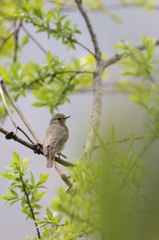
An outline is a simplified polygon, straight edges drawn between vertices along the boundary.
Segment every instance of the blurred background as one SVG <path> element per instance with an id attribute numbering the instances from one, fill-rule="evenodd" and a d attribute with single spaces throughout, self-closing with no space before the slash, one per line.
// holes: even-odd
<path id="1" fill-rule="evenodd" d="M 88 12 L 93 27 L 100 45 L 102 52 L 108 55 L 113 55 L 117 51 L 111 47 L 117 44 L 122 40 L 126 41 L 130 40 L 132 45 L 137 45 L 142 44 L 142 35 L 158 38 L 159 34 L 158 22 L 159 20 L 159 11 L 155 10 L 150 13 L 141 7 L 131 7 L 129 8 L 121 8 L 112 10 L 118 17 L 122 19 L 122 23 L 117 24 L 104 13 L 100 13 Z M 131 132 L 143 135 L 145 131 L 143 127 L 144 117 L 136 105 L 129 101 L 127 95 L 113 90 L 112 83 L 116 82 L 120 77 L 120 69 L 116 66 L 110 66 L 107 71 L 107 76 L 103 83 L 104 87 L 101 123 L 99 132 L 105 142 L 109 138 L 112 124 L 114 124 L 116 133 L 119 139 L 129 136 Z M 58 112 L 72 116 L 67 121 L 67 125 L 69 129 L 70 136 L 63 154 L 67 156 L 67 160 L 74 163 L 74 159 L 79 159 L 82 155 L 89 128 L 93 99 L 93 91 L 87 91 L 85 92 L 80 92 L 76 95 L 70 95 L 71 104 L 67 103 L 59 107 Z M 5 140 L 4 135 L 0 133 L 0 142 L 1 158 L 0 165 L 1 173 L 4 173 L 6 165 L 10 163 L 14 150 L 23 158 L 33 158 L 29 164 L 36 180 L 41 172 L 49 173 L 50 177 L 45 184 L 48 188 L 46 195 L 41 201 L 42 209 L 40 218 L 44 215 L 46 207 L 50 204 L 51 200 L 56 194 L 56 190 L 61 186 L 67 187 L 61 179 L 56 170 L 47 170 L 44 168 L 45 162 L 45 157 L 36 155 L 32 151 L 16 142 Z M 25 215 L 20 212 L 21 206 L 17 203 L 9 208 L 9 204 L 0 206 L 0 223 L 0 239 L 7 240 L 11 239 L 22 240 L 29 234 L 30 239 L 36 236 L 33 222 L 30 219 L 25 222 Z M 42 108 L 36 109 L 30 105 L 35 101 L 34 96 L 28 91 L 26 98 L 20 98 L 18 104 L 23 113 L 41 140 L 43 140 L 44 133 L 48 126 L 51 116 L 50 111 L 46 108 Z M 46 35 L 42 33 L 35 34 L 35 30 L 30 24 L 26 24 L 26 28 L 40 43 L 47 51 L 51 51 L 53 55 L 58 55 L 60 59 L 67 58 L 68 60 L 75 57 L 79 58 L 88 54 L 85 50 L 79 46 L 75 50 L 66 51 L 66 47 L 60 43 L 62 41 L 48 40 Z M 144 161 L 147 161 L 150 167 L 154 166 L 155 168 L 147 180 L 147 192 L 149 200 L 152 204 L 157 206 L 159 199 L 158 183 L 159 173 L 158 175 L 159 164 L 158 157 L 159 151 L 154 144 L 146 152 Z M 92 42 L 84 21 L 81 15 L 78 11 L 68 11 L 69 17 L 78 24 L 78 27 L 82 32 L 78 39 L 83 44 L 93 50 Z M 45 54 L 36 46 L 34 42 L 30 41 L 26 46 L 21 57 L 21 62 L 35 61 L 41 63 L 46 59 Z M 158 239 L 159 233 L 155 233 L 158 222 L 149 218 L 148 222 L 142 221 L 141 225 L 145 228 L 145 239 Z M 6 194 L 6 190 L 9 186 L 8 180 L 1 178 L 0 191 L 1 194 Z M 13 131 L 13 126 L 11 120 L 7 117 L 3 125 L 6 130 Z M 23 129 L 28 132 L 18 115 L 14 112 L 14 118 L 17 124 Z M 47 2 L 46 6 L 51 9 L 56 6 L 52 3 Z M 99 150 L 95 150 L 93 157 L 99 158 Z M 148 237 L 147 232 L 153 229 L 154 236 Z M 107 0 L 105 4 L 116 3 L 118 1 Z M 25 34 L 21 30 L 21 39 Z M 24 138 L 19 131 L 17 135 Z M 137 141 L 135 149 L 139 148 Z M 65 168 L 61 166 L 62 170 L 66 172 Z"/>

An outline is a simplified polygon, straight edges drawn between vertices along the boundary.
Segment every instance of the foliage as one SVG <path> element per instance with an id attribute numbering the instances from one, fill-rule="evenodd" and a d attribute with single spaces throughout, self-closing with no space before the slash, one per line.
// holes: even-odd
<path id="1" fill-rule="evenodd" d="M 87 159 L 82 158 L 75 161 L 76 166 L 68 168 L 72 185 L 67 191 L 63 188 L 58 189 L 57 194 L 50 206 L 46 208 L 46 214 L 42 219 L 36 218 L 42 207 L 38 202 L 45 196 L 45 192 L 40 192 L 38 188 L 46 188 L 44 184 L 50 175 L 41 173 L 36 183 L 32 172 L 28 172 L 29 168 L 28 164 L 30 160 L 26 158 L 22 160 L 17 153 L 13 152 L 13 159 L 5 172 L 0 177 L 12 180 L 7 195 L 1 196 L 5 203 L 10 202 L 10 206 L 16 202 L 21 202 L 22 208 L 21 212 L 34 221 L 37 231 L 42 231 L 41 239 L 45 240 L 62 239 L 66 240 L 89 236 L 98 233 L 103 240 L 106 236 L 109 240 L 123 239 L 137 239 L 135 235 L 129 236 L 134 230 L 135 223 L 140 211 L 156 216 L 144 193 L 145 180 L 152 170 L 142 159 L 146 149 L 154 142 L 159 145 L 159 85 L 157 81 L 155 70 L 158 63 L 155 55 L 156 39 L 143 36 L 144 51 L 124 41 L 113 47 L 124 53 L 119 65 L 122 69 L 122 80 L 115 84 L 116 88 L 127 93 L 131 101 L 139 106 L 146 116 L 146 134 L 141 137 L 144 147 L 137 151 L 134 142 L 140 138 L 131 133 L 129 137 L 117 141 L 113 125 L 109 142 L 102 138 L 97 130 L 93 129 L 100 144 L 100 151 L 97 160 Z M 28 32 L 20 41 L 18 37 L 19 31 L 24 30 L 28 24 L 35 27 L 37 36 L 41 32 L 47 35 L 48 39 L 60 40 L 62 44 L 66 46 L 67 50 L 75 50 L 77 44 L 81 45 L 78 41 L 78 36 L 81 32 L 69 16 L 65 15 L 60 5 L 65 4 L 74 4 L 74 0 L 68 2 L 61 0 L 52 11 L 46 8 L 43 0 L 18 1 L 4 0 L 0 11 L 0 27 L 1 31 L 0 46 L 0 54 L 1 60 L 0 73 L 16 102 L 21 97 L 25 97 L 28 90 L 32 92 L 37 99 L 33 106 L 38 107 L 47 106 L 52 114 L 59 105 L 69 102 L 69 93 L 76 93 L 80 88 L 93 86 L 93 76 L 96 66 L 96 59 L 91 52 L 80 59 L 74 59 L 70 61 L 55 56 L 49 51 L 42 50 L 46 55 L 44 63 L 36 63 L 32 61 L 24 64 L 19 63 L 23 48 L 32 38 Z M 87 8 L 103 12 L 117 22 L 121 22 L 119 18 L 107 8 L 101 0 L 83 1 Z M 156 1 L 142 1 L 135 1 L 121 0 L 120 4 L 136 4 L 145 7 L 149 10 L 153 10 Z M 0 97 L 0 111 L 1 121 L 6 115 L 6 111 Z M 124 143 L 124 151 L 117 147 L 117 143 Z M 9 108 L 13 111 L 11 104 L 7 101 Z M 107 75 L 103 70 L 103 78 Z M 104 53 L 101 58 L 106 59 Z M 33 240 L 37 240 L 36 236 Z"/>
<path id="2" fill-rule="evenodd" d="M 49 174 L 47 174 L 41 173 L 37 182 L 35 182 L 34 177 L 32 172 L 27 172 L 29 168 L 28 164 L 31 160 L 27 158 L 20 160 L 20 156 L 15 152 L 13 152 L 13 160 L 11 160 L 11 163 L 7 168 L 6 172 L 2 174 L 1 175 L 2 178 L 6 178 L 11 180 L 11 186 L 7 192 L 7 195 L 1 195 L 1 199 L 3 199 L 5 204 L 6 203 L 10 201 L 11 201 L 10 206 L 16 202 L 21 200 L 21 204 L 22 208 L 21 212 L 27 215 L 26 219 L 30 218 L 33 219 L 35 218 L 33 217 L 41 212 L 36 212 L 37 210 L 41 210 L 42 206 L 36 203 L 38 202 L 45 196 L 45 192 L 42 192 L 38 191 L 38 188 L 47 188 L 42 184 L 49 178 Z M 22 196 L 19 196 L 17 192 L 15 190 L 16 188 L 21 190 Z M 28 174 L 30 174 L 30 178 L 23 178 Z"/>

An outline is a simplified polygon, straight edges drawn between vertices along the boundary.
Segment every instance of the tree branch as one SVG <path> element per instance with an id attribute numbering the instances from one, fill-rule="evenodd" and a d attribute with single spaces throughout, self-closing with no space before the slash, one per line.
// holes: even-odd
<path id="1" fill-rule="evenodd" d="M 25 117 L 24 116 L 17 104 L 13 98 L 10 94 L 5 85 L 2 78 L 0 78 L 0 83 L 2 88 L 6 95 L 9 99 L 17 112 L 28 129 L 32 135 L 38 143 L 41 143 L 41 141 L 32 128 Z"/>
<path id="2" fill-rule="evenodd" d="M 24 26 L 23 24 L 22 27 L 22 28 L 26 34 L 30 35 L 29 36 L 32 40 L 33 41 L 34 41 L 37 46 L 42 50 L 44 54 L 47 54 L 47 51 L 42 47 L 44 46 L 40 46 L 42 45 L 32 36 Z"/>
<path id="3" fill-rule="evenodd" d="M 0 46 L 0 50 L 1 50 L 8 39 L 10 38 L 16 33 L 17 29 L 15 30 L 9 35 L 7 35 L 9 36 L 5 38 Z"/>
<path id="4" fill-rule="evenodd" d="M 129 136 L 125 138 L 117 141 L 115 142 L 116 144 L 126 142 L 131 140 L 131 139 Z M 145 138 L 144 136 L 136 136 L 138 135 L 134 136 L 134 140 L 146 139 Z M 99 148 L 103 146 L 99 145 L 98 146 L 94 146 L 94 150 L 98 149 Z M 105 145 L 106 146 L 110 145 L 111 143 L 110 142 L 106 142 Z"/>
<path id="5" fill-rule="evenodd" d="M 35 221 L 35 217 L 33 209 L 31 203 L 29 199 L 29 195 L 26 190 L 24 182 L 22 177 L 20 174 L 20 178 L 22 183 L 23 190 L 27 200 L 27 204 L 29 205 L 30 211 L 35 224 L 35 226 L 39 240 L 41 238 L 39 228 L 36 227 L 38 226 L 37 223 Z"/>
<path id="6" fill-rule="evenodd" d="M 52 78 L 59 74 L 70 73 L 76 73 L 76 75 L 79 74 L 89 73 L 93 74 L 95 72 L 91 71 L 86 71 L 88 70 L 84 71 L 79 71 L 67 70 L 69 71 L 64 71 L 56 72 L 52 74 L 50 74 L 50 73 L 43 77 L 43 80 L 44 79 L 48 77 L 52 77 Z M 27 87 L 29 87 L 33 84 L 39 82 L 42 78 L 38 78 L 38 79 L 31 81 L 33 82 L 28 83 Z"/>
<path id="7" fill-rule="evenodd" d="M 94 46 L 95 54 L 96 59 L 100 60 L 101 58 L 101 53 L 98 43 L 95 32 L 94 31 L 88 16 L 81 3 L 83 1 L 79 0 L 75 0 L 76 3 L 83 17 L 84 18 L 89 32 Z"/>
<path id="8" fill-rule="evenodd" d="M 0 93 L 3 101 L 6 109 L 10 117 L 12 122 L 15 127 L 16 131 L 15 129 L 15 135 L 17 131 L 17 127 L 18 127 L 11 114 L 8 107 L 4 97 L 2 89 L 2 85 L 1 78 L 0 79 Z"/>
<path id="9" fill-rule="evenodd" d="M 21 18 L 18 28 L 16 29 L 15 36 L 15 47 L 14 54 L 13 63 L 15 63 L 17 59 L 18 45 L 18 40 L 20 28 L 22 25 L 22 20 Z"/>
<path id="10" fill-rule="evenodd" d="M 104 68 L 106 68 L 111 65 L 114 64 L 120 60 L 121 60 L 121 59 L 126 52 L 122 52 L 124 53 L 116 54 L 114 56 L 110 57 L 106 60 L 104 60 Z M 138 46 L 135 47 L 140 50 L 140 51 L 145 50 L 145 46 L 146 45 L 142 44 Z M 157 39 L 156 42 L 156 46 L 159 45 L 159 39 Z"/>
<path id="11" fill-rule="evenodd" d="M 71 39 L 72 42 L 74 42 L 79 45 L 85 49 L 96 58 L 95 54 L 89 49 L 82 44 L 76 40 L 75 39 Z"/>
<path id="12" fill-rule="evenodd" d="M 83 155 L 84 158 L 90 158 L 93 151 L 94 143 L 95 145 L 96 136 L 93 129 L 98 129 L 98 128 L 100 124 L 101 106 L 102 104 L 102 74 L 104 70 L 103 65 L 104 63 L 101 57 L 101 53 L 99 47 L 96 36 L 95 34 L 89 18 L 83 7 L 81 3 L 83 1 L 79 0 L 75 0 L 76 3 L 83 17 L 84 18 L 89 32 L 94 46 L 95 51 L 95 55 L 97 62 L 97 66 L 94 73 L 94 79 L 93 77 L 94 83 L 93 88 L 94 86 L 93 93 L 94 91 L 93 107 L 91 119 L 90 127 L 89 131 L 84 150 Z"/>
<path id="13" fill-rule="evenodd" d="M 55 168 L 61 177 L 62 180 L 67 184 L 70 189 L 72 185 L 72 184 L 69 179 L 62 171 L 59 167 L 57 163 L 55 163 Z"/>
<path id="14" fill-rule="evenodd" d="M 155 138 L 152 138 L 149 142 L 149 143 L 145 145 L 142 151 L 133 164 L 126 175 L 121 186 L 121 190 L 123 188 L 125 184 L 128 177 L 128 175 L 129 177 L 133 169 L 138 162 L 138 161 L 143 155 L 146 150 L 155 140 Z"/>
<path id="15" fill-rule="evenodd" d="M 154 10 L 159 10 L 159 6 L 157 5 L 151 5 L 153 4 L 145 5 L 141 4 L 129 3 L 118 3 L 114 4 L 109 4 L 103 5 L 104 8 L 109 9 L 117 9 L 129 7 L 150 7 L 156 9 Z"/>
<path id="16" fill-rule="evenodd" d="M 35 152 L 37 152 L 37 145 L 28 143 L 28 142 L 15 135 L 16 136 L 13 136 L 10 138 L 17 142 L 30 149 L 34 151 Z M 67 161 L 63 160 L 58 157 L 55 157 L 55 161 L 62 165 L 66 167 L 72 167 L 76 166 L 76 165 Z M 5 135 L 9 133 L 10 132 L 5 129 L 1 127 L 0 128 L 0 132 L 4 134 Z M 44 155 L 43 152 L 42 148 L 38 149 L 38 154 Z"/>

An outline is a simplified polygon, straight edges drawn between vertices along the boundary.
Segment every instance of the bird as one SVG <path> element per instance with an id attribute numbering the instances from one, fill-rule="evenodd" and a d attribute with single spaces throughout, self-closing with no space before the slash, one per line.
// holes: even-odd
<path id="1" fill-rule="evenodd" d="M 65 116 L 65 115 L 61 113 L 57 113 L 53 115 L 50 121 L 49 127 L 47 129 L 44 135 L 43 144 L 43 151 L 45 156 L 47 156 L 46 164 L 45 167 L 48 168 L 54 168 L 55 166 L 55 156 L 56 152 L 58 155 L 64 149 L 69 136 L 69 131 L 66 125 L 66 119 L 70 117 L 71 116 Z"/>

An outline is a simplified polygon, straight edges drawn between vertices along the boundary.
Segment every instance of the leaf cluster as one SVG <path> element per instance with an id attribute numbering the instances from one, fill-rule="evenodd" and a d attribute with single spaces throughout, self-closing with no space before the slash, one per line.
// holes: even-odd
<path id="1" fill-rule="evenodd" d="M 29 167 L 28 164 L 31 160 L 27 158 L 21 160 L 19 155 L 15 152 L 13 152 L 13 159 L 11 160 L 11 164 L 7 167 L 6 173 L 0 174 L 2 178 L 6 178 L 11 180 L 11 186 L 7 192 L 7 195 L 1 195 L 1 199 L 3 199 L 5 204 L 6 203 L 10 201 L 11 201 L 10 206 L 16 202 L 20 201 L 21 203 L 22 208 L 21 212 L 27 215 L 27 219 L 29 218 L 34 219 L 35 215 L 39 214 L 41 212 L 36 212 L 36 210 L 41 210 L 42 206 L 37 203 L 38 202 L 45 196 L 45 192 L 41 192 L 37 189 L 42 188 L 47 188 L 43 185 L 49 177 L 49 174 L 47 174 L 41 173 L 37 182 L 36 183 L 33 175 L 32 172 L 28 172 Z M 17 191 L 15 191 L 15 189 L 20 190 L 21 194 L 21 196 L 18 195 Z M 25 178 L 23 177 L 30 173 L 30 178 Z"/>

